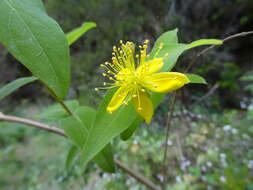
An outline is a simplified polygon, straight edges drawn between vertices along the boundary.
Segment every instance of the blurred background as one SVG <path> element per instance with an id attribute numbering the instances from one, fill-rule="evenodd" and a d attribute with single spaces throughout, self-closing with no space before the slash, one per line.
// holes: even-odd
<path id="1" fill-rule="evenodd" d="M 228 41 L 222 46 L 214 49 L 198 58 L 189 72 L 201 75 L 207 80 L 208 85 L 188 85 L 179 91 L 170 129 L 168 145 L 168 164 L 166 168 L 168 180 L 168 189 L 177 190 L 214 189 L 253 190 L 253 55 L 253 35 Z M 117 45 L 120 40 L 129 40 L 140 44 L 146 39 L 150 39 L 151 45 L 159 35 L 168 30 L 179 28 L 179 41 L 185 43 L 204 38 L 214 38 L 221 39 L 236 33 L 253 30 L 253 0 L 162 0 L 158 1 L 138 0 L 60 0 L 44 0 L 48 14 L 58 22 L 66 33 L 86 21 L 96 22 L 97 27 L 88 32 L 77 42 L 71 47 L 72 65 L 72 83 L 68 99 L 77 99 L 83 104 L 96 107 L 104 92 L 95 92 L 94 87 L 101 86 L 103 79 L 98 65 L 111 59 L 111 50 L 113 45 Z M 73 167 L 68 173 L 64 167 L 65 158 L 69 147 L 68 143 L 56 135 L 19 125 L 0 122 L 0 189 L 7 190 L 40 190 L 44 189 L 55 190 L 79 189 L 96 190 L 106 189 L 111 190 L 144 190 L 147 188 L 119 170 L 116 174 L 105 174 L 94 165 L 90 165 L 83 177 L 78 176 L 78 167 Z M 116 138 L 114 151 L 117 157 L 130 167 L 141 172 L 157 184 L 161 184 L 163 180 L 162 173 L 164 168 L 162 164 L 165 136 L 165 123 L 167 114 L 169 110 L 169 95 L 158 108 L 152 123 L 148 126 L 144 124 L 138 129 L 133 138 L 124 143 Z M 23 87 L 0 103 L 1 112 L 9 114 L 40 120 L 40 115 L 47 106 L 52 104 L 53 100 L 39 83 L 34 83 Z M 0 86 L 20 77 L 31 76 L 29 72 L 21 65 L 0 45 Z M 181 56 L 173 71 L 183 71 L 195 56 L 204 47 L 191 50 Z"/>

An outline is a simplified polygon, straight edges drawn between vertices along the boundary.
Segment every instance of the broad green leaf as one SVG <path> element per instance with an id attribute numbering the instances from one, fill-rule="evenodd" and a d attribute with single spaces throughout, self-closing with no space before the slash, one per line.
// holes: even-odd
<path id="1" fill-rule="evenodd" d="M 35 77 L 22 77 L 24 78 L 20 78 L 15 80 L 0 88 L 0 100 L 11 94 L 13 92 L 19 88 L 29 83 L 33 82 L 38 79 Z"/>
<path id="2" fill-rule="evenodd" d="M 60 121 L 60 125 L 64 130 L 64 131 L 69 139 L 78 147 L 82 147 L 86 139 L 88 134 L 88 130 L 84 125 L 80 119 L 80 118 L 73 116 L 69 116 L 69 117 L 61 119 Z"/>
<path id="3" fill-rule="evenodd" d="M 206 84 L 207 84 L 206 80 L 202 77 L 198 75 L 194 74 L 184 74 L 187 76 L 191 83 Z"/>
<path id="4" fill-rule="evenodd" d="M 65 165 L 66 169 L 69 170 L 73 164 L 75 160 L 78 153 L 78 148 L 74 145 L 72 145 L 69 150 L 66 158 Z"/>
<path id="5" fill-rule="evenodd" d="M 96 25 L 94 22 L 86 22 L 81 25 L 83 26 L 80 26 L 80 27 L 73 30 L 67 34 L 67 38 L 69 46 L 73 44 L 76 41 L 84 34 L 91 29 L 97 26 Z"/>
<path id="6" fill-rule="evenodd" d="M 81 120 L 88 130 L 89 130 L 93 123 L 96 115 L 96 110 L 90 107 L 86 106 L 82 106 L 80 107 L 74 112 Z"/>
<path id="7" fill-rule="evenodd" d="M 40 114 L 40 117 L 43 119 L 50 120 L 48 121 L 54 120 L 61 119 L 65 117 L 69 117 L 69 115 L 63 107 L 58 103 L 50 106 Z M 66 100 L 68 101 L 64 101 L 64 102 L 71 111 L 74 112 L 79 106 L 79 102 L 76 100 Z"/>
<path id="8" fill-rule="evenodd" d="M 81 150 L 89 134 L 90 125 L 94 122 L 95 114 L 96 116 L 96 111 L 90 107 L 82 106 L 75 110 L 75 116 L 71 116 L 67 118 L 62 119 L 61 121 L 61 125 L 67 135 L 72 142 Z M 104 170 L 111 173 L 115 171 L 115 168 L 113 160 L 113 156 L 111 148 L 111 144 L 107 143 L 107 147 L 106 145 L 96 156 L 93 160 L 97 164 Z"/>
<path id="9" fill-rule="evenodd" d="M 18 60 L 26 67 L 55 94 L 58 98 L 62 98 L 67 94 L 69 86 L 70 80 L 69 47 L 65 35 L 57 23 L 47 15 L 42 4 L 41 0 L 0 0 L 0 41 L 8 50 Z"/>
<path id="10" fill-rule="evenodd" d="M 135 112 L 132 104 L 126 105 L 128 106 L 123 106 L 113 114 L 111 114 L 107 113 L 106 108 L 115 90 L 113 89 L 114 90 L 109 90 L 101 103 L 101 104 L 96 115 L 96 118 L 93 124 L 91 129 L 90 129 L 88 138 L 85 143 L 81 154 L 81 159 L 84 164 L 88 162 L 109 143 L 110 143 L 113 138 L 117 136 L 129 127 L 132 122 L 136 117 L 136 112 Z"/>
<path id="11" fill-rule="evenodd" d="M 93 159 L 96 164 L 105 171 L 111 173 L 115 172 L 115 165 L 114 165 L 112 149 L 111 144 L 109 143 L 93 158 L 95 159 Z M 75 113 L 81 120 L 89 131 L 94 121 L 96 114 L 96 110 L 95 110 L 92 108 L 86 106 L 82 106 L 77 109 Z"/>

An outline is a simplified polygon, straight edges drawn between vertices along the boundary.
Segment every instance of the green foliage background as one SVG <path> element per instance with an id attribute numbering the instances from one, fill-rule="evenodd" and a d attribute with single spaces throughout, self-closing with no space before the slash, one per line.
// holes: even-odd
<path id="1" fill-rule="evenodd" d="M 250 106 L 253 102 L 252 97 L 252 59 L 253 37 L 248 37 L 244 39 L 236 39 L 213 51 L 199 59 L 192 69 L 197 74 L 204 75 L 208 82 L 208 86 L 192 87 L 185 88 L 179 98 L 173 121 L 175 127 L 171 130 L 170 141 L 168 173 L 169 181 L 168 189 L 204 189 L 208 188 L 248 190 L 253 189 L 252 178 L 252 170 L 249 166 L 252 160 L 253 115 Z M 46 9 L 50 16 L 57 20 L 66 33 L 86 21 L 96 22 L 97 27 L 90 31 L 71 48 L 72 61 L 72 84 L 68 98 L 78 98 L 81 103 L 96 106 L 102 95 L 92 90 L 103 83 L 98 65 L 111 58 L 111 48 L 121 40 L 129 40 L 141 43 L 145 38 L 150 39 L 152 43 L 163 32 L 170 29 L 179 28 L 179 36 L 182 42 L 190 42 L 202 38 L 223 38 L 231 34 L 243 31 L 253 30 L 253 2 L 249 0 L 202 0 L 197 2 L 193 0 L 172 0 L 156 1 L 140 0 L 136 1 L 130 0 L 61 0 L 45 0 Z M 20 190 L 33 189 L 82 189 L 83 187 L 101 189 L 146 189 L 120 171 L 118 175 L 104 175 L 96 166 L 90 166 L 84 178 L 78 177 L 78 166 L 73 166 L 69 172 L 62 168 L 69 145 L 60 137 L 17 125 L 1 123 L 0 140 L 0 189 L 16 189 Z M 120 159 L 133 168 L 138 169 L 158 184 L 161 184 L 161 171 L 162 149 L 164 145 L 164 119 L 168 110 L 166 99 L 165 104 L 161 105 L 151 126 L 142 126 L 133 139 L 124 144 L 116 140 L 115 149 Z M 22 116 L 38 119 L 39 113 L 43 111 L 44 107 L 52 102 L 46 91 L 36 82 L 23 88 L 5 100 L 0 102 L 1 110 Z M 0 84 L 6 83 L 22 76 L 28 76 L 29 72 L 18 64 L 16 60 L 0 45 Z M 212 96 L 194 107 L 187 107 L 193 102 L 204 94 L 216 83 L 220 86 Z M 176 68 L 177 71 L 182 71 L 199 49 L 184 54 Z M 223 183 L 222 176 L 227 180 Z M 19 104 L 23 105 L 14 109 Z M 100 182 L 93 186 L 94 182 Z M 34 103 L 40 106 L 35 107 Z"/>

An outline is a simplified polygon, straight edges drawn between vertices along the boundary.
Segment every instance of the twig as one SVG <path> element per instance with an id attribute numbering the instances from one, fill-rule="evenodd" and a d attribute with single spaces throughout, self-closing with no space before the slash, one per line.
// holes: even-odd
<path id="1" fill-rule="evenodd" d="M 165 190 L 166 188 L 167 179 L 166 174 L 167 171 L 166 166 L 167 155 L 168 147 L 168 142 L 170 126 L 170 122 L 172 117 L 175 103 L 176 93 L 175 91 L 172 96 L 171 103 L 169 107 L 169 110 L 165 126 L 166 133 L 165 144 L 164 154 L 163 161 L 163 178 L 162 189 Z"/>
<path id="2" fill-rule="evenodd" d="M 144 184 L 148 187 L 153 190 L 160 190 L 160 188 L 158 187 L 149 180 L 144 177 L 140 174 L 135 171 L 134 171 L 130 169 L 118 160 L 116 159 L 114 159 L 114 161 L 117 165 L 119 167 L 129 174 L 131 176 L 136 179 L 143 184 Z"/>
<path id="3" fill-rule="evenodd" d="M 219 84 L 215 84 L 207 93 L 194 102 L 191 106 L 193 106 L 200 103 L 201 102 L 207 98 L 211 96 L 212 96 L 213 93 L 219 88 Z"/>
<path id="4" fill-rule="evenodd" d="M 46 124 L 35 121 L 29 119 L 18 117 L 7 115 L 4 114 L 0 112 L 0 121 L 6 121 L 15 123 L 19 123 L 34 127 L 50 132 L 57 134 L 64 137 L 67 137 L 64 131 L 58 128 L 59 127 L 50 126 Z M 126 166 L 120 161 L 116 159 L 114 159 L 115 164 L 124 171 L 141 183 L 147 187 L 152 190 L 160 190 L 160 188 L 158 187 L 149 180 L 143 176 L 139 173 L 131 169 Z"/>
<path id="5" fill-rule="evenodd" d="M 42 129 L 43 130 L 51 132 L 56 133 L 59 135 L 66 137 L 66 136 L 63 130 L 60 129 L 56 127 L 50 126 L 46 124 L 41 123 L 36 121 L 34 121 L 27 119 L 13 116 L 5 115 L 4 114 L 0 112 L 0 120 L 5 121 L 17 123 L 19 123 L 31 126 Z"/>
<path id="6" fill-rule="evenodd" d="M 185 71 L 185 73 L 189 71 L 189 70 L 199 57 L 215 47 L 219 45 L 212 45 L 208 47 L 203 50 L 197 54 L 196 55 L 192 60 L 188 66 Z M 227 37 L 222 40 L 223 42 L 223 43 L 235 38 L 240 37 L 242 37 L 253 34 L 253 31 L 249 31 L 247 32 L 243 32 L 232 35 Z"/>

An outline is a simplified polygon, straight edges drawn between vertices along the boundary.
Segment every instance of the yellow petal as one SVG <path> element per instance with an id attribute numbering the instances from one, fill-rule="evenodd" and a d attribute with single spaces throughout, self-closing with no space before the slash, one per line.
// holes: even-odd
<path id="1" fill-rule="evenodd" d="M 133 100 L 134 106 L 137 112 L 144 118 L 146 123 L 150 123 L 153 115 L 153 107 L 152 102 L 148 96 L 148 94 L 144 92 L 140 91 L 138 91 L 138 96 L 133 98 Z"/>
<path id="2" fill-rule="evenodd" d="M 176 90 L 181 87 L 190 82 L 190 80 L 184 74 L 176 72 L 161 72 L 163 73 L 158 73 L 150 75 L 145 77 L 143 81 L 144 83 L 143 85 L 150 90 L 156 92 L 161 93 L 165 93 L 170 92 Z"/>
<path id="3" fill-rule="evenodd" d="M 155 59 L 142 63 L 137 69 L 137 73 L 141 73 L 150 74 L 157 72 L 162 68 L 164 63 L 163 64 L 163 59 L 161 58 L 155 58 Z"/>
<path id="4" fill-rule="evenodd" d="M 107 107 L 107 112 L 112 113 L 120 107 L 124 102 L 124 101 L 126 98 L 128 94 L 129 90 L 125 87 L 120 87 L 114 94 L 110 102 Z"/>

